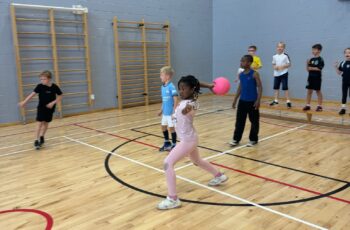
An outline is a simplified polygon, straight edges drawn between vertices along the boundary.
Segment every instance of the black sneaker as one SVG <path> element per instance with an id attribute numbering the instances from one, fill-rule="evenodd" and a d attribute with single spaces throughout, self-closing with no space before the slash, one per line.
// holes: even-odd
<path id="1" fill-rule="evenodd" d="M 291 102 L 287 102 L 287 104 L 286 102 L 287 108 L 292 108 L 292 106 Z"/>
<path id="2" fill-rule="evenodd" d="M 323 110 L 322 106 L 317 106 L 316 111 L 317 112 L 322 112 Z"/>
<path id="3" fill-rule="evenodd" d="M 171 145 L 170 141 L 165 141 L 162 147 L 159 148 L 160 153 L 161 152 L 166 151 L 170 151 L 172 148 L 172 143 Z"/>
<path id="4" fill-rule="evenodd" d="M 307 111 L 311 109 L 311 107 L 309 106 L 305 106 L 303 109 L 303 111 Z"/>
<path id="5" fill-rule="evenodd" d="M 40 144 L 38 140 L 36 140 L 35 139 L 34 146 L 37 150 L 40 149 Z"/>
<path id="6" fill-rule="evenodd" d="M 270 105 L 271 106 L 279 104 L 278 102 L 274 100 L 274 101 L 271 102 Z"/>
<path id="7" fill-rule="evenodd" d="M 339 115 L 344 115 L 346 113 L 346 109 L 342 108 L 339 112 Z"/>
<path id="8" fill-rule="evenodd" d="M 44 136 L 40 136 L 40 145 L 43 145 L 45 142 Z"/>

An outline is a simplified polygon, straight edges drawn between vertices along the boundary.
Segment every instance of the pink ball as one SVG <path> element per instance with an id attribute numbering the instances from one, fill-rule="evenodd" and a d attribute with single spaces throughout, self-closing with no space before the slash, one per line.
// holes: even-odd
<path id="1" fill-rule="evenodd" d="M 229 91 L 231 86 L 229 80 L 224 77 L 218 77 L 212 82 L 214 83 L 213 92 L 217 95 L 225 95 Z"/>

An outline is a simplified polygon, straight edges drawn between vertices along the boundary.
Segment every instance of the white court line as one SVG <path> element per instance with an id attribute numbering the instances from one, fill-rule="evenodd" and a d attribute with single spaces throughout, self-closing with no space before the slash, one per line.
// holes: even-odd
<path id="1" fill-rule="evenodd" d="M 303 125 L 283 131 L 278 133 L 261 139 L 259 142 L 262 142 L 270 139 L 293 131 L 304 127 L 308 125 L 309 124 L 303 124 Z M 206 160 L 210 159 L 215 158 L 222 155 L 247 147 L 247 143 L 246 145 L 244 145 L 230 149 L 214 155 L 204 158 L 202 159 Z M 188 167 L 192 165 L 193 165 L 193 163 L 189 163 L 189 164 L 184 165 L 176 168 L 175 171 Z"/>
<path id="2" fill-rule="evenodd" d="M 78 140 L 83 140 L 99 136 L 111 134 L 116 132 L 120 132 L 130 130 L 130 128 L 127 128 L 123 129 L 107 133 L 100 133 L 93 135 L 77 139 Z M 1 154 L 0 157 L 2 157 L 16 154 L 29 151 L 38 151 L 33 148 L 29 148 L 31 149 L 26 149 L 17 151 L 4 154 Z M 63 141 L 58 143 L 47 145 L 48 146 L 54 146 L 66 143 L 70 143 L 72 141 Z M 103 140 L 112 140 L 118 138 L 116 137 L 111 137 Z M 143 126 L 144 125 L 136 127 L 131 128 L 131 129 L 136 128 L 142 128 Z M 68 135 L 66 136 L 62 136 L 62 138 L 66 138 Z M 94 131 L 96 132 L 95 129 Z"/>
<path id="3" fill-rule="evenodd" d="M 295 221 L 309 226 L 318 229 L 325 230 L 327 229 L 320 226 L 304 220 L 297 218 L 281 212 L 272 209 L 258 204 L 250 201 L 228 193 L 224 192 L 212 187 L 207 186 L 187 178 L 177 175 L 176 176 L 177 178 L 190 183 L 198 186 L 212 191 L 220 194 L 240 201 L 246 203 L 250 204 L 256 207 L 275 214 Z M 71 141 L 76 142 L 81 144 L 101 151 L 105 153 L 114 155 L 123 159 L 134 163 L 156 171 L 162 173 L 165 171 L 152 166 L 138 161 L 112 152 L 98 147 L 78 140 L 68 137 L 64 137 Z"/>
<path id="4" fill-rule="evenodd" d="M 133 129 L 142 128 L 146 125 L 147 126 L 148 125 L 159 124 L 159 122 L 154 122 L 156 123 L 152 123 L 144 124 L 140 126 L 126 128 L 109 132 L 109 134 L 118 133 L 118 132 L 127 131 Z M 137 123 L 141 122 L 148 121 L 156 119 L 160 119 L 158 117 L 156 118 L 147 119 L 140 121 L 138 121 L 127 123 L 117 125 L 103 128 L 97 130 L 102 130 L 124 125 Z M 22 150 L 21 150 L 8 153 L 4 154 L 0 154 L 0 157 L 3 157 L 16 154 L 34 150 L 34 148 L 30 148 Z M 71 134 L 63 136 L 55 137 L 56 138 L 61 138 L 65 137 L 70 136 L 87 133 L 90 132 L 96 132 L 96 130 L 88 130 L 90 131 L 86 131 L 78 133 Z M 108 135 L 108 133 L 100 133 L 98 134 L 97 134 L 86 137 L 81 138 L 81 140 L 90 138 L 103 135 Z M 69 143 L 71 141 L 64 141 L 58 143 L 47 145 L 45 146 L 54 146 L 65 143 Z M 207 113 L 207 112 L 203 113 L 201 113 L 198 115 Z M 34 142 L 31 142 L 27 144 L 31 144 Z M 213 111 L 208 111 L 211 112 Z M 50 138 L 53 139 L 55 138 Z M 113 139 L 115 138 L 110 138 Z"/>
<path id="5" fill-rule="evenodd" d="M 100 128 L 99 129 L 99 130 L 103 130 L 111 128 L 113 128 L 121 126 L 133 124 L 142 122 L 154 120 L 160 118 L 149 118 L 151 119 L 147 119 L 130 122 L 128 123 L 124 123 L 116 125 Z M 9 148 L 16 147 L 28 144 L 33 144 L 33 142 L 25 142 L 27 143 L 23 143 L 9 146 L 0 147 L 0 150 L 3 149 Z M 93 132 L 97 132 L 94 130 L 86 130 L 88 131 L 77 132 L 65 135 L 66 136 L 71 136 L 88 133 Z M 55 139 L 62 138 L 65 136 L 63 135 L 61 136 L 54 137 L 50 138 L 45 139 L 47 140 L 51 140 Z M 77 127 L 81 128 L 82 127 L 76 126 Z"/>
<path id="6" fill-rule="evenodd" d="M 161 119 L 159 117 L 155 117 L 153 118 L 145 119 L 131 122 L 127 123 L 117 124 L 119 125 L 108 126 L 101 128 L 99 128 L 99 130 L 103 130 L 117 127 L 126 125 L 133 124 L 141 122 L 149 121 L 159 119 L 157 120 Z M 88 133 L 92 132 L 96 132 L 93 130 L 87 130 L 87 131 L 71 133 L 71 134 L 64 135 L 50 138 L 46 138 L 46 140 L 51 140 L 61 138 L 65 136 L 71 136 Z M 24 145 L 33 144 L 33 142 L 26 142 L 24 143 L 18 144 L 0 147 L 0 150 L 3 149 L 16 147 Z M 210 111 L 212 110 L 205 109 L 201 109 L 199 110 L 204 110 L 208 112 L 215 112 L 217 109 Z M 67 126 L 67 127 L 71 125 L 74 125 L 72 124 L 68 125 Z M 150 123 L 153 124 L 157 124 L 155 123 Z M 79 125 L 79 121 L 77 124 Z M 114 133 L 114 130 L 113 132 L 110 133 Z M 151 124 L 146 124 L 149 125 Z M 66 126 L 61 126 L 64 127 Z M 134 127 L 137 128 L 139 127 Z M 202 112 L 201 114 L 203 114 Z M 198 115 L 200 115 L 199 113 Z M 118 118 L 117 116 L 116 118 Z M 34 134 L 34 131 L 33 132 Z"/>

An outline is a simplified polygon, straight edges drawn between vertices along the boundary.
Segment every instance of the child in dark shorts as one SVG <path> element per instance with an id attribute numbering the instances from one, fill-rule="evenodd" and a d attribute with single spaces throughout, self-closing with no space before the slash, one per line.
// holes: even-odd
<path id="1" fill-rule="evenodd" d="M 303 107 L 303 111 L 307 111 L 311 109 L 311 104 L 310 106 L 313 91 L 317 91 L 316 92 L 318 99 L 318 105 L 316 109 L 317 112 L 321 112 L 323 110 L 322 106 L 323 96 L 321 90 L 322 74 L 322 70 L 324 66 L 324 61 L 320 54 L 322 50 L 322 45 L 320 44 L 316 44 L 312 46 L 312 52 L 313 56 L 312 58 L 307 60 L 306 67 L 307 71 L 309 72 L 307 86 L 306 85 L 307 93 L 306 104 L 304 108 Z"/>
<path id="2" fill-rule="evenodd" d="M 41 83 L 37 85 L 32 93 L 28 95 L 26 99 L 19 103 L 20 106 L 23 107 L 28 103 L 28 101 L 38 94 L 39 102 L 38 102 L 36 119 L 38 123 L 38 126 L 36 132 L 36 139 L 34 143 L 35 148 L 38 149 L 45 143 L 44 136 L 48 128 L 49 122 L 53 121 L 52 120 L 53 114 L 55 110 L 56 104 L 60 102 L 62 98 L 62 92 L 59 87 L 55 84 L 51 82 L 52 77 L 52 73 L 46 70 L 39 75 Z"/>
<path id="3" fill-rule="evenodd" d="M 346 107 L 347 99 L 348 95 L 350 98 L 350 46 L 348 49 L 347 47 L 344 51 L 345 60 L 339 63 L 335 63 L 335 69 L 338 75 L 342 77 L 342 104 L 341 108 L 339 112 L 339 115 L 343 115 L 346 114 Z"/>

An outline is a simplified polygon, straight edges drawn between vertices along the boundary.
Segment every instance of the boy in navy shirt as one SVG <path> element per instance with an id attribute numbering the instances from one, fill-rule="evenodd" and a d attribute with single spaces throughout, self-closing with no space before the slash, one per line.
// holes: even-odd
<path id="1" fill-rule="evenodd" d="M 303 109 L 303 111 L 307 111 L 311 109 L 311 104 L 310 106 L 313 91 L 315 90 L 318 98 L 318 105 L 316 109 L 317 112 L 321 112 L 323 110 L 322 106 L 323 96 L 321 90 L 322 74 L 322 70 L 324 66 L 324 61 L 320 54 L 322 50 L 322 45 L 320 44 L 315 44 L 312 48 L 312 53 L 314 57 L 306 61 L 306 68 L 309 73 L 307 87 L 306 85 L 307 92 L 306 105 Z"/>
<path id="2" fill-rule="evenodd" d="M 32 93 L 23 101 L 18 104 L 23 108 L 27 103 L 28 101 L 38 94 L 39 100 L 37 108 L 37 115 L 36 119 L 38 122 L 38 127 L 36 133 L 36 139 L 34 143 L 35 148 L 38 149 L 45 143 L 44 136 L 48 128 L 49 122 L 51 122 L 53 117 L 53 112 L 54 114 L 56 104 L 60 102 L 62 98 L 62 92 L 59 87 L 55 84 L 51 82 L 52 76 L 51 71 L 43 71 L 40 75 L 40 82 L 42 83 L 37 85 Z"/>
<path id="3" fill-rule="evenodd" d="M 169 66 L 166 66 L 160 69 L 160 78 L 162 82 L 161 90 L 162 98 L 162 107 L 158 114 L 160 117 L 162 114 L 161 127 L 162 125 L 162 130 L 164 137 L 164 143 L 162 147 L 160 147 L 159 151 L 169 151 L 176 146 L 176 133 L 174 128 L 174 124 L 172 116 L 174 112 L 177 105 L 177 98 L 178 94 L 174 85 L 171 81 L 171 79 L 174 74 L 174 70 Z M 168 128 L 170 129 L 172 139 L 172 143 L 170 142 Z"/>
<path id="4" fill-rule="evenodd" d="M 335 65 L 336 71 L 338 74 L 342 76 L 342 104 L 340 112 L 339 110 L 339 115 L 344 115 L 346 112 L 346 106 L 348 94 L 350 98 L 350 46 L 348 49 L 347 47 L 344 51 L 345 60 L 340 63 L 336 63 Z"/>
<path id="5" fill-rule="evenodd" d="M 262 93 L 262 84 L 260 78 L 259 73 L 250 68 L 254 58 L 250 55 L 244 55 L 241 60 L 241 67 L 245 70 L 239 75 L 240 83 L 231 108 L 235 109 L 237 103 L 238 97 L 239 99 L 238 107 L 237 111 L 235 129 L 232 142 L 230 142 L 230 146 L 235 146 L 239 144 L 244 130 L 247 116 L 248 116 L 251 123 L 251 128 L 249 137 L 250 141 L 247 145 L 249 148 L 258 143 L 259 123 L 259 110 Z"/>

